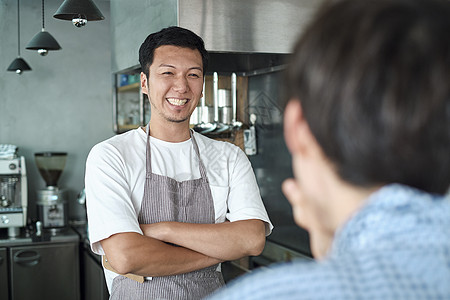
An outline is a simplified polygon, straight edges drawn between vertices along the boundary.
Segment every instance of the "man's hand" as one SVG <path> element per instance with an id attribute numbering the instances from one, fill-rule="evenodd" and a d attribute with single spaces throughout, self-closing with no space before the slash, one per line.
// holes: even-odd
<path id="1" fill-rule="evenodd" d="M 222 262 L 222 261 L 182 247 L 178 247 L 170 245 L 156 239 L 132 232 L 114 234 L 106 239 L 102 240 L 101 244 L 112 267 L 121 274 L 125 274 L 130 273 L 143 276 L 164 276 L 185 273 L 200 269 Z"/>
<path id="2" fill-rule="evenodd" d="M 254 219 L 214 224 L 200 224 L 173 222 L 163 222 L 151 224 L 140 224 L 141 228 L 146 236 L 162 241 L 178 245 L 220 260 L 231 260 L 238 259 L 245 256 L 255 256 L 261 253 L 265 244 L 265 226 L 263 221 Z"/>

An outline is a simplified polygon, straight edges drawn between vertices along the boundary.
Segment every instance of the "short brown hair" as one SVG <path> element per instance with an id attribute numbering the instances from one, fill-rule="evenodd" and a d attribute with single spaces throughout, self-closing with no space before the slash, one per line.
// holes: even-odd
<path id="1" fill-rule="evenodd" d="M 401 183 L 434 193 L 445 193 L 450 184 L 450 2 L 427 0 L 345 0 L 331 2 L 323 7 L 295 46 L 288 72 L 288 91 L 290 97 L 300 99 L 306 120 L 327 157 L 334 163 L 339 175 L 348 182 L 362 186 L 369 186 L 374 184 Z"/>

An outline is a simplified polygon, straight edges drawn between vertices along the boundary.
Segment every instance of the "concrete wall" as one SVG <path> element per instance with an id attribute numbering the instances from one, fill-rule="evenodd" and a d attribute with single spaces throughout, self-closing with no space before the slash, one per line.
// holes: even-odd
<path id="1" fill-rule="evenodd" d="M 138 56 L 138 51 L 140 46 L 144 40 L 150 33 L 158 31 L 169 26 L 177 25 L 177 0 L 135 0 L 131 1 L 117 0 L 111 0 L 111 27 L 112 61 L 112 67 L 113 73 L 139 65 Z"/>
<path id="2" fill-rule="evenodd" d="M 45 0 L 45 27 L 61 45 L 62 50 L 50 52 L 47 56 L 41 57 L 35 51 L 25 50 L 26 45 L 35 34 L 41 30 L 41 0 L 20 0 L 21 55 L 33 69 L 20 75 L 6 71 L 9 65 L 17 57 L 17 0 L 0 0 L 0 144 L 16 144 L 19 148 L 19 154 L 25 156 L 28 170 L 29 206 L 29 217 L 36 217 L 35 191 L 44 187 L 44 182 L 38 172 L 34 159 L 34 153 L 41 151 L 68 151 L 68 158 L 65 170 L 60 178 L 59 186 L 68 190 L 69 211 L 71 218 L 82 218 L 85 210 L 75 202 L 78 193 L 84 186 L 85 161 L 90 148 L 96 143 L 113 135 L 112 113 L 110 27 L 110 2 L 103 0 L 94 1 L 107 19 L 102 21 L 90 22 L 83 28 L 76 28 L 69 21 L 55 20 L 52 16 L 63 0 Z"/>

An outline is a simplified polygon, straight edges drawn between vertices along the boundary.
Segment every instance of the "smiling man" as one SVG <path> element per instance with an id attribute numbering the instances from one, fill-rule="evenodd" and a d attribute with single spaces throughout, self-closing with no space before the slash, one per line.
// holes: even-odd
<path id="1" fill-rule="evenodd" d="M 243 152 L 232 144 L 213 140 L 189 130 L 189 120 L 201 97 L 208 56 L 202 39 L 189 30 L 177 27 L 170 27 L 148 36 L 140 48 L 139 55 L 142 70 L 141 77 L 141 88 L 143 93 L 147 94 L 151 105 L 151 120 L 147 126 L 116 136 L 94 146 L 88 157 L 86 165 L 86 188 L 90 243 L 94 252 L 104 256 L 105 276 L 112 299 L 201 299 L 223 285 L 220 263 L 250 255 L 258 255 L 264 247 L 265 236 L 271 232 L 272 227 L 262 202 L 251 165 Z"/>

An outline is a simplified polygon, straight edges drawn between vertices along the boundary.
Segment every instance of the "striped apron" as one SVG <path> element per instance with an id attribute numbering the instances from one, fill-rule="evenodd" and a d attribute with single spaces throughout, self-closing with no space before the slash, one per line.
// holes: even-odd
<path id="1" fill-rule="evenodd" d="M 149 134 L 149 126 L 147 126 L 146 157 L 146 178 L 142 203 L 138 218 L 139 224 L 147 224 L 165 221 L 172 221 L 209 224 L 215 223 L 215 216 L 212 196 L 207 177 L 205 168 L 200 158 L 199 149 L 192 132 L 190 132 L 192 143 L 199 162 L 201 178 L 179 182 L 171 178 L 152 173 Z M 141 283 L 120 275 L 113 279 L 110 299 L 116 300 L 165 299 L 200 299 L 210 294 L 225 284 L 221 272 L 216 271 L 218 264 L 203 269 L 183 274 L 170 276 L 154 277 Z"/>

